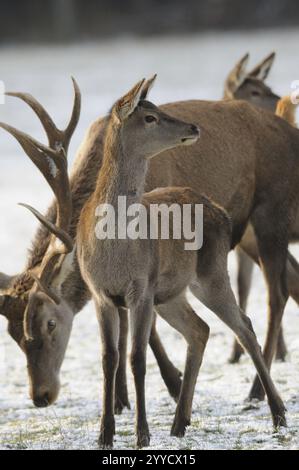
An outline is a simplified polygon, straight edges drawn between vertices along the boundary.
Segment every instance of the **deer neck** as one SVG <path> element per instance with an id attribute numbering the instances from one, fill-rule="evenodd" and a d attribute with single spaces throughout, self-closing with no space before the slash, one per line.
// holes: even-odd
<path id="1" fill-rule="evenodd" d="M 95 196 L 97 204 L 111 204 L 117 211 L 118 196 L 126 196 L 128 204 L 138 203 L 141 201 L 144 191 L 147 169 L 147 160 L 140 157 L 134 158 L 136 150 L 124 149 L 122 142 L 121 128 L 112 124 L 112 133 L 110 128 L 105 142 L 103 160 L 103 164 L 99 173 L 96 187 Z"/>
<path id="2" fill-rule="evenodd" d="M 66 255 L 70 258 L 65 261 L 66 264 L 63 269 L 65 270 L 65 275 L 60 288 L 62 296 L 71 308 L 74 314 L 75 315 L 81 311 L 84 306 L 88 303 L 91 298 L 91 294 L 82 277 L 76 253 L 76 250 L 72 254 Z"/>
<path id="3" fill-rule="evenodd" d="M 90 292 L 82 278 L 77 258 L 76 247 L 74 247 L 73 251 L 63 256 L 59 269 L 51 283 L 51 288 L 69 305 L 75 316 L 84 307 L 91 297 Z"/>

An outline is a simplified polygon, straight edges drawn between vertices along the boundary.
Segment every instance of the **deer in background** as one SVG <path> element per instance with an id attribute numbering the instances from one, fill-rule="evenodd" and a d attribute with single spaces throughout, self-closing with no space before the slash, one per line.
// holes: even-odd
<path id="1" fill-rule="evenodd" d="M 281 98 L 273 92 L 264 82 L 267 77 L 275 59 L 275 53 L 273 52 L 263 60 L 250 71 L 248 72 L 247 68 L 249 57 L 248 53 L 238 61 L 227 77 L 224 88 L 224 99 L 243 99 L 258 107 L 271 111 L 282 118 L 286 120 L 292 125 L 296 127 L 295 113 L 296 107 L 291 102 L 289 96 Z M 239 304 L 242 310 L 246 312 L 247 305 L 251 284 L 254 262 L 239 246 L 236 250 L 238 265 L 237 281 Z M 287 350 L 281 326 L 277 345 L 276 358 L 284 362 L 287 354 Z M 230 359 L 230 363 L 237 363 L 244 351 L 238 341 L 235 339 Z M 249 239 L 254 236 L 252 227 L 248 227 L 245 238 Z M 292 261 L 299 271 L 299 266 L 293 257 Z"/>
<path id="2" fill-rule="evenodd" d="M 137 445 L 141 447 L 149 445 L 149 431 L 146 417 L 145 396 L 146 347 L 149 340 L 154 308 L 165 320 L 185 337 L 188 347 L 184 377 L 171 435 L 182 437 L 190 421 L 194 389 L 208 335 L 208 326 L 195 315 L 185 299 L 185 289 L 190 286 L 192 293 L 232 329 L 252 358 L 267 395 L 275 426 L 285 425 L 284 406 L 269 375 L 249 319 L 238 308 L 230 286 L 227 268 L 227 258 L 232 242 L 231 224 L 225 212 L 209 200 L 189 188 L 163 188 L 143 195 L 148 159 L 167 149 L 196 142 L 199 135 L 197 127 L 172 117 L 145 99 L 154 79 L 147 81 L 143 80 L 113 106 L 105 127 L 103 159 L 95 190 L 83 208 L 77 230 L 76 247 L 78 260 L 82 275 L 92 294 L 96 305 L 103 343 L 104 401 L 99 443 L 101 447 L 112 447 L 115 430 L 114 413 L 114 397 L 115 377 L 118 365 L 119 318 L 117 309 L 119 305 L 130 309 L 132 340 L 131 361 L 136 393 L 136 423 Z M 181 204 L 204 204 L 204 241 L 201 250 L 185 251 L 183 247 L 184 240 L 151 240 L 148 232 L 148 238 L 135 240 L 115 238 L 100 240 L 96 237 L 96 209 L 99 204 L 110 204 L 117 210 L 118 195 L 126 195 L 130 204 Z M 33 148 L 27 147 L 26 151 L 49 183 L 57 198 L 57 226 L 29 206 L 25 206 L 62 242 L 59 253 L 67 253 L 73 258 L 74 250 L 69 233 L 71 217 L 71 193 L 65 181 L 68 177 L 66 154 L 52 155 L 58 171 L 55 187 L 48 162 L 44 165 L 44 154 L 35 161 Z M 48 278 L 44 273 L 51 272 L 53 256 L 58 254 L 54 244 L 40 276 L 34 276 L 35 283 L 33 297 L 28 306 L 25 330 L 27 339 L 34 342 L 33 315 L 55 304 L 59 306 L 59 294 L 48 287 Z M 58 188 L 64 187 L 62 200 Z M 42 298 L 42 305 L 37 304 Z"/>
<path id="3" fill-rule="evenodd" d="M 269 295 L 269 322 L 267 338 L 264 350 L 267 366 L 270 367 L 276 346 L 277 334 L 288 293 L 299 303 L 299 274 L 287 249 L 288 239 L 298 239 L 298 221 L 295 216 L 298 201 L 293 197 L 285 209 L 281 210 L 283 215 L 277 225 L 277 211 L 274 219 L 271 212 L 275 201 L 280 209 L 288 200 L 291 193 L 296 196 L 297 146 L 298 132 L 280 119 L 262 110 L 258 111 L 247 103 L 238 101 L 214 102 L 193 100 L 162 105 L 161 109 L 177 118 L 197 124 L 202 130 L 201 140 L 191 147 L 182 147 L 169 151 L 150 160 L 145 190 L 168 186 L 187 186 L 205 193 L 215 201 L 221 203 L 230 215 L 232 223 L 232 248 L 240 242 L 243 250 L 258 263 L 262 263 Z M 39 406 L 48 406 L 57 398 L 57 380 L 70 332 L 59 326 L 64 319 L 63 310 L 57 306 L 48 310 L 46 304 L 31 320 L 37 347 L 31 346 L 30 353 L 22 346 L 27 344 L 23 328 L 24 316 L 33 282 L 29 272 L 33 270 L 38 272 L 51 240 L 48 229 L 41 228 L 34 241 L 32 254 L 24 274 L 11 279 L 5 275 L 0 276 L 2 287 L 0 299 L 0 313 L 8 319 L 9 332 L 26 353 L 31 382 L 31 395 L 38 400 Z M 71 227 L 72 235 L 75 240 L 77 224 L 83 205 L 95 189 L 97 175 L 101 167 L 103 156 L 103 144 L 108 117 L 98 119 L 91 125 L 79 150 L 71 177 L 71 188 L 73 200 L 73 217 Z M 66 257 L 67 268 L 61 272 L 54 267 L 53 279 L 49 280 L 49 286 L 59 291 L 62 299 L 67 303 L 72 316 L 78 313 L 90 298 L 90 293 L 81 276 L 76 256 L 71 265 Z M 178 372 L 163 354 L 164 373 L 170 370 L 169 376 L 174 387 L 175 397 L 179 396 L 181 383 Z M 263 399 L 264 391 L 257 377 L 249 397 Z M 250 237 L 250 244 L 243 235 L 249 220 L 254 222 L 256 237 Z M 40 105 L 34 104 L 33 108 L 38 114 L 45 129 L 50 132 L 48 114 L 38 112 Z M 46 218 L 56 222 L 56 204 L 52 204 Z M 51 338 L 53 334 L 61 347 L 53 349 Z M 6 125 L 1 125 L 17 137 L 18 131 Z M 54 320 L 56 327 L 47 328 L 46 319 Z M 160 349 L 164 351 L 155 329 L 154 337 Z M 19 95 L 25 101 L 31 103 L 27 95 Z M 282 187 L 280 193 L 276 192 L 276 187 Z M 46 378 L 42 371 L 47 370 Z M 67 326 L 71 329 L 72 321 Z"/>

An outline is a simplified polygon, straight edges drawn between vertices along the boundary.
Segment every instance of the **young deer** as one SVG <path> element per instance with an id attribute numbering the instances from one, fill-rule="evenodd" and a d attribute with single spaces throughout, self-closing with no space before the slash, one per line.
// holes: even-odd
<path id="1" fill-rule="evenodd" d="M 145 100 L 151 81 L 147 82 L 143 80 L 114 105 L 105 125 L 103 164 L 98 177 L 95 191 L 83 209 L 78 227 L 77 242 L 78 259 L 82 274 L 91 291 L 96 304 L 103 340 L 104 399 L 100 438 L 100 446 L 112 446 L 114 431 L 114 389 L 118 358 L 119 321 L 117 310 L 119 304 L 130 309 L 132 336 L 132 347 L 131 360 L 136 390 L 136 429 L 138 446 L 149 445 L 149 433 L 146 418 L 144 388 L 146 347 L 149 338 L 154 309 L 187 339 L 188 349 L 184 378 L 172 430 L 173 435 L 181 437 L 190 421 L 193 393 L 209 329 L 194 313 L 186 302 L 184 291 L 189 285 L 194 295 L 213 311 L 232 329 L 251 356 L 268 397 L 274 425 L 285 425 L 284 406 L 270 378 L 250 322 L 238 308 L 231 289 L 227 269 L 227 256 L 231 246 L 231 228 L 229 220 L 225 212 L 206 198 L 187 188 L 166 188 L 143 195 L 148 159 L 159 152 L 172 147 L 194 142 L 198 137 L 197 127 L 171 117 Z M 130 204 L 143 202 L 147 204 L 164 202 L 170 205 L 174 202 L 204 205 L 204 241 L 202 250 L 192 251 L 183 251 L 183 240 L 119 239 L 97 240 L 95 232 L 96 225 L 95 210 L 100 203 L 109 203 L 115 208 L 119 194 L 127 196 Z M 29 208 L 64 244 L 67 252 L 72 250 L 65 228 L 69 225 L 70 213 L 65 211 L 64 226 L 56 227 L 38 212 Z M 44 311 L 48 304 L 59 301 L 43 278 L 35 278 L 35 290 L 42 299 Z M 34 337 L 31 320 L 38 306 L 31 301 L 28 308 L 26 322 L 27 338 Z M 66 156 L 60 153 L 61 162 L 55 160 L 64 181 L 66 177 Z M 51 185 L 50 170 L 37 165 Z M 59 201 L 58 214 L 64 212 L 65 202 Z M 64 197 L 69 201 L 68 186 Z"/>
<path id="2" fill-rule="evenodd" d="M 275 59 L 275 53 L 273 52 L 263 60 L 250 71 L 248 73 L 247 66 L 249 58 L 248 53 L 242 58 L 237 63 L 231 71 L 226 79 L 224 89 L 224 99 L 243 99 L 258 107 L 271 111 L 282 118 L 288 121 L 291 125 L 296 126 L 295 119 L 295 114 L 296 106 L 293 105 L 288 97 L 280 99 L 264 82 L 267 77 Z M 254 262 L 239 246 L 236 249 L 238 264 L 238 270 L 237 279 L 239 304 L 244 313 L 246 310 L 251 284 Z M 281 325 L 277 346 L 276 358 L 281 361 L 285 360 L 287 354 L 287 350 Z M 239 342 L 235 339 L 230 359 L 230 363 L 237 363 L 244 351 Z M 254 232 L 250 226 L 244 236 L 247 240 L 254 237 Z M 299 269 L 297 262 L 292 258 L 293 263 Z"/>
<path id="3" fill-rule="evenodd" d="M 121 216 L 117 208 L 119 196 L 126 196 L 128 205 L 144 203 L 148 205 L 161 199 L 164 203 L 192 204 L 199 199 L 188 189 L 160 190 L 143 196 L 148 159 L 164 150 L 181 145 L 193 143 L 199 138 L 199 132 L 196 126 L 172 118 L 145 100 L 149 84 L 143 80 L 113 106 L 107 125 L 104 146 L 103 162 L 98 177 L 95 191 L 82 210 L 78 228 L 77 245 L 78 258 L 82 274 L 94 298 L 102 333 L 104 384 L 103 413 L 101 423 L 100 446 L 112 446 L 115 425 L 113 400 L 115 379 L 118 363 L 118 353 L 117 348 L 119 333 L 117 306 L 121 305 L 129 308 L 132 336 L 131 364 L 134 377 L 136 394 L 136 423 L 137 447 L 149 446 L 149 432 L 146 417 L 144 382 L 146 367 L 146 350 L 153 318 L 154 305 L 162 317 L 183 334 L 188 344 L 187 358 L 182 388 L 172 429 L 172 435 L 183 436 L 190 421 L 193 395 L 197 377 L 208 335 L 208 327 L 196 317 L 191 308 L 180 310 L 186 303 L 184 291 L 192 278 L 196 258 L 193 253 L 182 253 L 182 241 L 143 240 L 118 239 L 97 240 L 95 214 L 97 206 L 109 204 L 116 210 L 116 216 Z M 173 310 L 169 317 L 170 302 Z M 224 230 L 229 234 L 228 223 Z M 215 218 L 222 218 L 216 211 Z"/>

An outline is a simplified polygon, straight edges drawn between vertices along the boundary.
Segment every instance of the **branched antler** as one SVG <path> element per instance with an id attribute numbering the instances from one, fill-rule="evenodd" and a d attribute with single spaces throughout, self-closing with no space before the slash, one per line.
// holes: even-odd
<path id="1" fill-rule="evenodd" d="M 74 102 L 72 114 L 68 125 L 65 130 L 58 129 L 47 112 L 39 102 L 29 94 L 8 92 L 7 95 L 20 98 L 30 106 L 39 118 L 48 138 L 48 146 L 42 144 L 23 132 L 5 123 L 0 123 L 0 127 L 6 130 L 15 137 L 31 160 L 43 175 L 55 194 L 57 201 L 57 219 L 55 224 L 48 220 L 34 208 L 25 204 L 20 204 L 32 212 L 31 213 L 52 233 L 52 239 L 48 250 L 41 264 L 38 276 L 30 272 L 35 282 L 30 292 L 28 304 L 24 318 L 24 331 L 26 339 L 32 340 L 32 320 L 38 301 L 44 301 L 49 298 L 51 302 L 59 303 L 59 299 L 49 286 L 51 281 L 59 266 L 60 255 L 70 253 L 73 248 L 73 243 L 69 233 L 72 215 L 72 201 L 68 173 L 67 153 L 70 141 L 79 120 L 81 105 L 81 94 L 76 81 L 72 78 L 74 89 Z"/>

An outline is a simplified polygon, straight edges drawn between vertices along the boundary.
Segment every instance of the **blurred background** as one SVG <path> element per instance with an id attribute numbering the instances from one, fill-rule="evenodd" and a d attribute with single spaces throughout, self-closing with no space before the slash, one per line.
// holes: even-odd
<path id="1" fill-rule="evenodd" d="M 94 39 L 102 37 L 114 37 L 125 34 L 146 35 L 160 35 L 204 31 L 212 29 L 250 29 L 287 26 L 297 26 L 299 22 L 299 2 L 295 0 L 253 0 L 246 2 L 238 0 L 90 0 L 28 0 L 24 1 L 14 0 L 1 0 L 0 38 L 5 41 L 70 41 L 76 39 Z"/>

